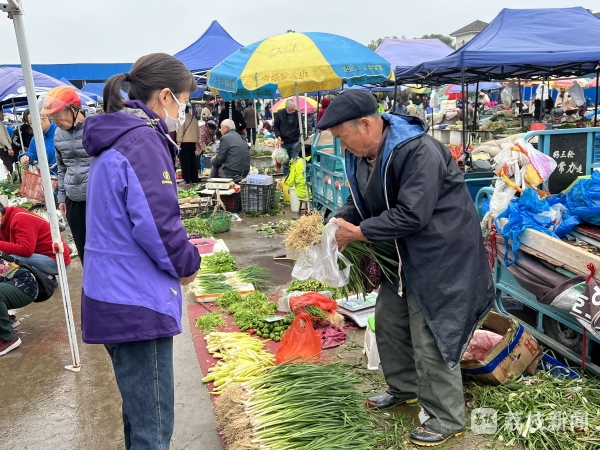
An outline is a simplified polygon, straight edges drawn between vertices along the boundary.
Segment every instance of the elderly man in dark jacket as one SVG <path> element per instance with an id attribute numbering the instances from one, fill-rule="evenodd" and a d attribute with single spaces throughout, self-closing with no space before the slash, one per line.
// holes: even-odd
<path id="1" fill-rule="evenodd" d="M 348 90 L 333 100 L 317 127 L 330 130 L 346 150 L 346 168 L 351 196 L 336 215 L 341 225 L 335 236 L 341 249 L 354 240 L 395 243 L 401 274 L 392 281 L 384 279 L 378 295 L 375 314 L 377 343 L 388 390 L 369 399 L 370 407 L 384 408 L 418 399 L 430 418 L 410 433 L 410 440 L 417 445 L 431 446 L 438 445 L 463 431 L 465 424 L 463 389 L 459 362 L 478 323 L 492 306 L 493 284 L 486 256 L 476 210 L 467 190 L 462 173 L 446 147 L 426 134 L 426 126 L 420 119 L 390 114 L 379 115 L 377 101 L 367 92 Z"/>
<path id="2" fill-rule="evenodd" d="M 240 135 L 236 133 L 235 123 L 231 119 L 226 119 L 220 123 L 222 136 L 217 154 L 211 158 L 212 167 L 210 176 L 213 178 L 217 177 L 224 178 L 231 178 L 236 182 L 247 176 L 250 166 L 250 161 L 249 150 L 246 143 Z"/>

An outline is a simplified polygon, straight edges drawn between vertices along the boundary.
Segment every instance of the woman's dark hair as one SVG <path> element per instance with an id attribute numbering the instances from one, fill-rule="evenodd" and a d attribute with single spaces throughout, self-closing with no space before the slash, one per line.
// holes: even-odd
<path id="1" fill-rule="evenodd" d="M 206 124 L 209 129 L 215 130 L 217 129 L 217 125 L 214 123 L 208 123 Z"/>
<path id="2" fill-rule="evenodd" d="M 30 123 L 29 118 L 30 120 L 30 113 L 29 109 L 27 109 L 23 112 L 22 116 L 22 120 L 25 124 L 29 124 Z"/>
<path id="3" fill-rule="evenodd" d="M 149 101 L 153 93 L 168 87 L 176 96 L 185 92 L 193 92 L 197 90 L 197 85 L 192 75 L 182 62 L 172 56 L 165 53 L 153 53 L 142 57 L 137 60 L 128 74 L 121 74 L 115 75 L 108 80 L 103 90 L 104 112 L 109 113 L 120 111 L 125 107 L 125 102 L 120 93 L 122 83 L 128 80 L 129 84 L 128 96 L 130 100 L 139 100 L 145 103 Z"/>

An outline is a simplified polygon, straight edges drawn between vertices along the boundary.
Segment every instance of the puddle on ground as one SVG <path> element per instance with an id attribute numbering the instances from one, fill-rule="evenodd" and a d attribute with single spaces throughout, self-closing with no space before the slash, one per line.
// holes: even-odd
<path id="1" fill-rule="evenodd" d="M 412 421 L 414 426 L 417 427 L 430 417 L 427 414 L 420 405 L 417 403 L 412 405 L 406 404 L 401 405 L 385 410 L 395 416 L 404 415 L 409 417 Z"/>

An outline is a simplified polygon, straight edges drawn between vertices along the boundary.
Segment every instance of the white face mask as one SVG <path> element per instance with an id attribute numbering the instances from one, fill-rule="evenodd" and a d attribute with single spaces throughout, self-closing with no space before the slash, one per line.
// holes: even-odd
<path id="1" fill-rule="evenodd" d="M 163 107 L 165 112 L 165 122 L 169 131 L 172 132 L 176 132 L 178 128 L 180 128 L 185 122 L 185 111 L 186 107 L 185 103 L 180 103 L 172 92 L 170 92 L 177 104 L 179 108 L 178 113 L 178 118 L 176 119 L 172 118 L 167 111 L 166 107 Z"/>

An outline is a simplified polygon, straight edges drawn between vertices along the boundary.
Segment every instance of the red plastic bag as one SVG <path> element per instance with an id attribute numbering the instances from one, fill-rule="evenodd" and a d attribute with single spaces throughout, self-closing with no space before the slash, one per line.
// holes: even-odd
<path id="1" fill-rule="evenodd" d="M 314 330 L 310 316 L 305 313 L 300 313 L 294 320 L 291 326 L 284 333 L 276 354 L 276 363 L 279 364 L 299 357 L 298 361 L 310 359 L 316 361 L 320 359 L 321 345 L 321 332 Z"/>
<path id="2" fill-rule="evenodd" d="M 337 306 L 336 301 L 320 293 L 310 291 L 312 292 L 307 292 L 299 296 L 290 298 L 289 303 L 290 308 L 293 313 L 298 315 L 304 312 L 303 308 L 309 305 L 312 305 L 317 307 L 324 311 L 328 316 L 332 316 L 336 312 Z"/>
<path id="3" fill-rule="evenodd" d="M 503 336 L 488 330 L 475 330 L 472 338 L 463 356 L 462 360 L 472 360 L 483 361 L 486 354 L 496 345 L 502 340 Z"/>

